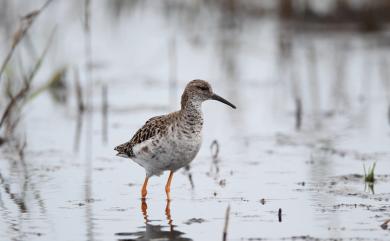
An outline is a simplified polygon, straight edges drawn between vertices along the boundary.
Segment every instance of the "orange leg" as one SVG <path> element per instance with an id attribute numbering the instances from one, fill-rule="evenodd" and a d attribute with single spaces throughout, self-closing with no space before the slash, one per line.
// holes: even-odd
<path id="1" fill-rule="evenodd" d="M 146 177 L 145 178 L 142 188 L 141 192 L 142 196 L 142 199 L 145 199 L 147 194 L 147 189 L 148 179 L 150 178 Z"/>
<path id="2" fill-rule="evenodd" d="M 167 183 L 166 184 L 165 189 L 167 197 L 167 200 L 170 200 L 170 187 L 173 175 L 173 171 L 170 171 L 170 172 Z"/>
<path id="3" fill-rule="evenodd" d="M 170 227 L 171 231 L 173 231 L 173 221 L 171 217 L 170 208 L 170 201 L 168 198 L 167 200 L 165 212 L 168 223 Z"/>
<path id="4" fill-rule="evenodd" d="M 141 206 L 141 210 L 146 224 L 147 223 L 148 223 L 147 207 L 147 204 L 145 199 L 143 197 L 142 199 Z"/>

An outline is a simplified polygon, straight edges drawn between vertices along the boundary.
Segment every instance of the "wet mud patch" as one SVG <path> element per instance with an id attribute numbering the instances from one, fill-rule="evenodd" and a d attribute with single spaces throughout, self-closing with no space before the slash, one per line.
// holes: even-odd
<path id="1" fill-rule="evenodd" d="M 380 229 L 387 229 L 386 220 L 388 220 L 390 216 L 390 206 L 389 202 L 390 198 L 390 193 L 386 187 L 390 184 L 390 175 L 375 175 L 375 183 L 368 183 L 364 182 L 364 176 L 359 174 L 349 174 L 347 175 L 343 175 L 330 177 L 315 183 L 308 183 L 296 191 L 308 192 L 314 194 L 315 198 L 324 198 L 328 199 L 328 202 L 317 203 L 316 210 L 320 213 L 326 214 L 343 213 L 354 213 L 366 218 L 364 218 L 355 224 L 359 225 L 359 230 L 364 230 L 367 232 L 374 232 L 383 231 Z M 367 240 L 365 239 L 351 238 L 347 240 Z M 375 192 L 376 187 L 379 187 L 380 192 Z M 374 222 L 377 225 L 370 225 Z M 316 239 L 306 239 L 309 240 L 318 240 Z M 343 241 L 347 239 L 339 239 Z"/>
<path id="2" fill-rule="evenodd" d="M 378 241 L 381 239 L 377 239 L 357 238 L 359 237 L 353 238 L 321 238 L 315 237 L 308 235 L 300 235 L 302 236 L 298 236 L 284 237 L 276 240 L 280 240 L 282 241 L 286 240 L 293 241 L 360 241 L 367 240 L 374 241 Z M 253 237 L 255 238 L 249 238 L 245 240 L 252 241 L 262 241 L 275 240 L 275 239 L 262 238 L 258 237 L 260 238 Z"/>
<path id="3" fill-rule="evenodd" d="M 183 223 L 188 225 L 195 224 L 200 224 L 206 222 L 206 220 L 202 218 L 192 218 Z"/>
<path id="4" fill-rule="evenodd" d="M 307 183 L 307 185 L 301 185 L 304 187 L 296 190 L 299 191 L 324 192 L 331 194 L 345 196 L 352 196 L 357 197 L 363 199 L 380 201 L 384 201 L 388 202 L 390 199 L 390 192 L 375 192 L 375 187 L 381 185 L 390 185 L 390 175 L 375 175 L 375 183 L 368 183 L 364 182 L 364 176 L 359 174 L 350 174 L 348 175 L 344 175 L 332 177 L 323 180 L 315 183 Z"/>
<path id="5" fill-rule="evenodd" d="M 74 208 L 81 207 L 98 202 L 102 201 L 101 199 L 97 199 L 89 198 L 91 199 L 83 200 L 69 200 L 66 202 L 70 205 L 62 208 L 70 209 Z"/>
<path id="6" fill-rule="evenodd" d="M 302 235 L 304 236 L 295 236 L 283 238 L 280 240 L 291 240 L 296 241 L 300 240 L 309 241 L 360 241 L 367 240 L 378 241 L 381 239 L 376 239 L 358 238 L 359 237 L 353 238 L 318 238 L 310 236 L 306 235 L 308 236 Z"/>

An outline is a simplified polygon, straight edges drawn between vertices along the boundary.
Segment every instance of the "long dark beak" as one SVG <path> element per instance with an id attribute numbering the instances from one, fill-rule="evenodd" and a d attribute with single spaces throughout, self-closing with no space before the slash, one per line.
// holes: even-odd
<path id="1" fill-rule="evenodd" d="M 221 97 L 216 94 L 213 94 L 211 97 L 211 99 L 219 101 L 227 105 L 228 105 L 233 108 L 236 109 L 236 106 L 231 103 L 225 99 Z"/>

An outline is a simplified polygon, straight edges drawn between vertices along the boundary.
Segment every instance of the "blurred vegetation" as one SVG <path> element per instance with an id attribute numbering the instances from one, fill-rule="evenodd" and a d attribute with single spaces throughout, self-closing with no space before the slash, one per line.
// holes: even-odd
<path id="1" fill-rule="evenodd" d="M 351 24 L 364 31 L 375 31 L 380 30 L 386 26 L 390 21 L 390 0 L 377 0 L 373 1 L 367 0 L 356 1 L 346 0 L 339 0 L 327 1 L 329 8 L 325 11 L 319 11 L 316 7 L 316 1 L 312 1 L 304 0 L 306 1 L 290 0 L 279 0 L 279 14 L 281 18 L 286 20 L 297 21 L 303 24 L 323 24 L 334 25 L 332 26 Z"/>
<path id="2" fill-rule="evenodd" d="M 31 11 L 20 19 L 18 28 L 15 31 L 11 40 L 11 44 L 4 59 L 1 64 L 0 71 L 0 85 L 4 85 L 4 90 L 3 94 L 5 95 L 6 103 L 0 110 L 0 133 L 3 137 L 0 137 L 2 143 L 6 140 L 12 139 L 16 136 L 14 134 L 16 126 L 19 122 L 22 108 L 28 101 L 28 97 L 31 91 L 31 85 L 37 73 L 40 69 L 52 42 L 55 32 L 55 27 L 53 30 L 42 52 L 42 54 L 32 62 L 30 72 L 26 73 L 20 63 L 16 64 L 11 64 L 11 60 L 19 44 L 26 38 L 28 31 L 36 19 L 45 8 L 50 4 L 52 0 L 48 0 L 39 9 Z M 24 149 L 25 145 L 20 145 L 19 153 L 23 153 L 22 149 Z M 20 74 L 16 76 L 17 70 L 20 70 Z"/>
<path id="3" fill-rule="evenodd" d="M 376 164 L 375 162 L 371 165 L 373 166 L 369 166 L 367 171 L 366 173 L 366 169 L 364 165 L 364 178 L 365 182 L 372 183 L 376 182 L 375 181 L 375 172 L 374 174 L 375 170 Z"/>
<path id="4" fill-rule="evenodd" d="M 299 0 L 282 0 L 274 1 L 242 0 L 190 1 L 168 0 L 161 3 L 168 8 L 185 10 L 190 8 L 194 10 L 201 5 L 217 8 L 222 12 L 234 14 L 243 17 L 252 17 L 250 16 L 260 17 L 272 14 L 276 14 L 282 19 L 291 21 L 299 21 L 303 23 L 310 23 L 333 24 L 333 25 L 349 23 L 359 25 L 362 30 L 378 30 L 390 21 L 390 1 L 388 0 Z M 114 15 L 119 16 L 127 10 L 130 11 L 138 7 L 142 7 L 147 1 L 133 0 L 114 0 L 112 1 L 107 1 L 107 5 Z"/>
<path id="5" fill-rule="evenodd" d="M 135 0 L 111 0 L 104 3 L 114 19 L 119 19 L 121 15 L 133 13 L 135 9 L 140 8 L 152 2 L 161 6 L 168 20 L 177 15 L 174 21 L 180 24 L 185 23 L 183 29 L 188 29 L 187 33 L 191 33 L 191 23 L 196 30 L 196 24 L 192 20 L 199 15 L 201 9 L 220 14 L 210 15 L 210 20 L 206 20 L 207 24 L 216 18 L 220 28 L 240 28 L 242 19 L 260 18 L 270 16 L 276 19 L 280 24 L 279 48 L 280 60 L 292 65 L 294 56 L 292 50 L 294 43 L 294 29 L 305 29 L 327 31 L 353 29 L 368 32 L 383 31 L 390 22 L 390 0 L 307 0 L 266 0 L 262 1 L 254 0 L 220 0 L 212 1 L 202 0 L 198 1 L 194 0 L 185 1 L 177 0 L 169 0 L 160 2 Z M 17 29 L 12 22 L 15 14 L 11 14 L 21 2 L 0 1 L 0 27 L 5 32 L 9 32 L 10 28 L 14 34 L 8 38 L 10 44 L 8 54 L 0 60 L 0 83 L 3 83 L 3 99 L 9 100 L 16 95 L 19 86 L 13 84 L 20 67 L 18 61 L 10 61 L 19 44 L 26 45 L 35 37 L 27 32 L 37 16 L 52 0 L 48 0 L 42 7 L 25 15 L 19 19 L 19 25 Z M 51 71 L 53 76 L 43 85 L 37 88 L 29 90 L 28 99 L 33 98 L 47 89 L 55 101 L 64 104 L 67 100 L 67 92 L 68 88 L 66 79 L 69 75 L 69 68 L 61 67 Z M 229 76 L 234 76 L 234 52 L 227 51 L 238 47 L 232 39 L 239 32 L 235 32 L 230 37 L 221 36 L 221 57 L 228 67 Z M 315 67 L 319 57 L 314 45 L 307 48 L 309 63 L 308 69 L 313 70 L 309 77 L 313 80 L 313 89 L 317 89 Z M 296 109 L 296 130 L 301 129 L 305 109 L 299 91 L 294 91 L 294 98 Z M 340 63 L 335 70 L 336 74 L 335 83 L 341 83 L 347 59 L 341 55 L 336 57 Z M 27 64 L 35 66 L 32 73 L 25 78 L 32 80 L 40 66 L 43 58 L 34 63 Z M 0 106 L 3 116 L 7 116 L 6 106 Z M 296 77 L 291 77 L 295 90 L 302 88 L 293 81 Z M 78 101 L 80 110 L 84 109 L 83 101 Z M 194 36 L 195 41 L 201 42 L 201 38 Z M 387 36 L 380 38 L 387 42 Z M 339 87 L 334 89 L 342 90 L 344 86 Z M 385 63 L 383 69 L 388 69 Z M 21 78 L 18 83 L 24 83 Z M 389 78 L 387 73 L 384 79 Z M 346 48 L 339 47 L 342 51 Z M 180 21 L 184 18 L 188 21 Z M 84 12 L 89 15 L 88 11 Z M 215 15 L 219 16 L 214 19 Z"/>

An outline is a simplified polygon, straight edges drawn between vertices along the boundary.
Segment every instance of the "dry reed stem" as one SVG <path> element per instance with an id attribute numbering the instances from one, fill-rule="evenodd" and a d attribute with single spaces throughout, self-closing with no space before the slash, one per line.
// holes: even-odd
<path id="1" fill-rule="evenodd" d="M 219 151 L 220 147 L 219 149 L 219 144 L 217 140 L 213 140 L 210 146 L 211 153 L 213 160 L 216 160 L 218 157 Z"/>
<path id="2" fill-rule="evenodd" d="M 108 89 L 107 85 L 103 85 L 102 88 L 102 133 L 103 143 L 107 143 L 108 141 Z"/>
<path id="3" fill-rule="evenodd" d="M 54 36 L 56 32 L 56 28 L 58 27 L 54 27 L 54 28 L 51 33 L 49 37 L 48 41 L 41 55 L 35 64 L 33 68 L 33 69 L 29 75 L 25 80 L 25 82 L 32 82 L 33 79 L 40 68 L 47 53 L 50 47 L 53 40 Z"/>
<path id="4" fill-rule="evenodd" d="M 221 240 L 226 241 L 227 239 L 227 235 L 228 227 L 230 212 L 230 206 L 229 204 L 226 210 L 225 221 L 223 233 L 223 239 Z"/>
<path id="5" fill-rule="evenodd" d="M 37 72 L 41 66 L 43 61 L 50 46 L 53 38 L 54 37 L 55 29 L 54 29 L 51 34 L 49 38 L 48 42 L 43 52 L 40 57 L 35 64 L 35 65 L 33 69 L 29 75 L 24 79 L 24 87 L 20 89 L 18 93 L 14 96 L 12 96 L 10 101 L 5 110 L 0 120 L 0 129 L 4 122 L 10 114 L 12 110 L 16 103 L 24 98 L 27 94 L 30 89 L 31 85 L 31 83 Z"/>
<path id="6" fill-rule="evenodd" d="M 77 111 L 78 109 L 77 116 L 77 120 L 75 136 L 74 147 L 74 151 L 78 153 L 80 143 L 81 131 L 82 128 L 83 114 L 85 110 L 85 105 L 83 101 L 83 92 L 80 83 L 79 73 L 77 69 L 75 71 L 75 87 L 77 106 Z"/>
<path id="7" fill-rule="evenodd" d="M 93 152 L 93 96 L 94 98 L 93 91 L 93 74 L 92 47 L 91 24 L 91 4 L 92 0 L 84 0 L 84 21 L 85 43 L 86 76 L 87 85 L 86 92 L 86 105 L 89 111 L 86 117 L 86 146 L 85 144 L 86 152 L 86 166 L 87 164 L 86 173 L 86 182 L 89 184 L 87 179 L 90 179 L 92 165 L 90 160 L 92 156 Z"/>
<path id="8" fill-rule="evenodd" d="M 282 210 L 283 209 L 279 208 L 278 213 L 278 221 L 281 222 L 282 222 Z"/>
<path id="9" fill-rule="evenodd" d="M 17 102 L 23 98 L 27 93 L 30 88 L 30 84 L 28 83 L 26 83 L 24 87 L 13 97 L 11 99 L 4 111 L 2 116 L 0 120 L 0 129 L 9 115 L 10 115 L 11 111 Z"/>
<path id="10" fill-rule="evenodd" d="M 82 87 L 81 87 L 80 83 L 80 79 L 79 74 L 77 70 L 75 70 L 75 87 L 76 97 L 78 109 L 78 113 L 83 113 L 85 110 L 85 105 L 83 101 Z"/>
<path id="11" fill-rule="evenodd" d="M 295 102 L 296 109 L 295 111 L 296 127 L 295 125 L 296 130 L 300 131 L 299 130 L 301 129 L 302 121 L 302 116 L 303 112 L 302 107 L 302 102 L 300 98 L 298 97 L 296 97 Z"/>

